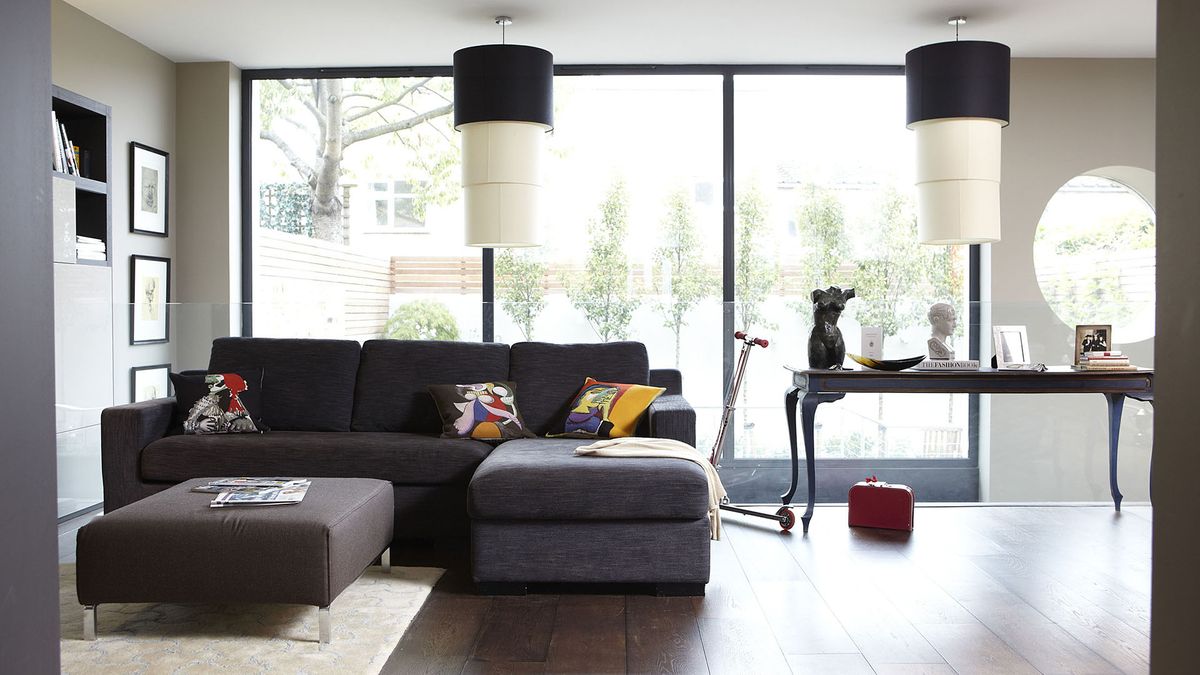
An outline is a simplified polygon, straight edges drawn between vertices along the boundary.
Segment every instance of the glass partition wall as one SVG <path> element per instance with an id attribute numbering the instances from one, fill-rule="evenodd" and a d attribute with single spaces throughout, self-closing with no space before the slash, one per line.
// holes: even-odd
<path id="1" fill-rule="evenodd" d="M 485 250 L 464 247 L 458 140 L 452 128 L 452 82 L 448 68 L 359 71 L 245 71 L 245 270 L 247 334 L 262 336 L 578 342 L 637 340 L 647 344 L 652 367 L 678 367 L 684 373 L 685 395 L 698 411 L 698 446 L 707 453 L 715 437 L 736 348 L 731 332 L 742 328 L 771 339 L 771 348 L 753 353 L 724 454 L 723 475 L 736 501 L 773 501 L 787 484 L 788 445 L 781 398 L 791 378 L 784 365 L 805 366 L 813 289 L 836 284 L 857 289 L 840 323 L 849 351 L 860 351 L 860 326 L 879 326 L 885 335 L 884 357 L 896 358 L 925 353 L 931 303 L 947 302 L 959 317 L 952 345 L 961 359 L 972 354 L 971 255 L 966 247 L 921 247 L 915 239 L 913 134 L 904 128 L 904 82 L 900 68 L 558 67 L 555 82 L 555 126 L 547 148 L 544 245 L 535 249 Z M 821 409 L 817 458 L 829 467 L 830 490 L 868 469 L 891 465 L 932 499 L 978 496 L 971 404 L 967 396 L 862 396 Z"/>

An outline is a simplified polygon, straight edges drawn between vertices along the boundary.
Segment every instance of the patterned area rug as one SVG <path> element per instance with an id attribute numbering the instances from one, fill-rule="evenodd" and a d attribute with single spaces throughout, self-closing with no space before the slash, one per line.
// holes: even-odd
<path id="1" fill-rule="evenodd" d="M 393 567 L 390 576 L 374 565 L 331 604 L 332 642 L 326 646 L 318 643 L 317 608 L 308 606 L 245 604 L 212 605 L 112 604 L 98 607 L 97 641 L 82 640 L 82 608 L 77 602 L 74 564 L 60 565 L 61 648 L 63 673 L 130 673 L 378 673 L 442 573 L 442 569 Z"/>

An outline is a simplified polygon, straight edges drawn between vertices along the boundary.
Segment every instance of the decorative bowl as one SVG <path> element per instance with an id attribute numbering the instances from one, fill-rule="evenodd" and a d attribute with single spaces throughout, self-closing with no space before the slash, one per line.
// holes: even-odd
<path id="1" fill-rule="evenodd" d="M 859 364 L 866 367 L 874 370 L 887 371 L 898 371 L 910 368 L 925 360 L 926 356 L 918 356 L 895 360 L 878 360 L 855 354 L 848 353 L 847 356 Z"/>

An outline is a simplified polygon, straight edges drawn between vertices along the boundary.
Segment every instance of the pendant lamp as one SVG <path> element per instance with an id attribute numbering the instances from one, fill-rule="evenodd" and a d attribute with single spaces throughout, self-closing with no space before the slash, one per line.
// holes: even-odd
<path id="1" fill-rule="evenodd" d="M 956 26 L 956 41 L 924 45 L 906 54 L 907 127 L 917 133 L 917 167 L 918 235 L 920 243 L 939 245 L 991 243 L 1001 239 L 1000 215 L 1001 129 L 1008 124 L 1009 111 L 1010 47 L 996 42 L 957 40 L 957 26 L 965 22 L 964 17 L 953 17 L 947 22 Z"/>
<path id="2" fill-rule="evenodd" d="M 470 246 L 498 248 L 540 246 L 540 198 L 545 134 L 553 128 L 553 66 L 551 53 L 535 47 L 505 44 L 482 45 L 457 50 L 453 56 L 454 127 L 463 134 L 461 140 L 465 213 L 465 243 Z M 503 28 L 512 23 L 510 17 L 497 17 L 495 22 Z"/>

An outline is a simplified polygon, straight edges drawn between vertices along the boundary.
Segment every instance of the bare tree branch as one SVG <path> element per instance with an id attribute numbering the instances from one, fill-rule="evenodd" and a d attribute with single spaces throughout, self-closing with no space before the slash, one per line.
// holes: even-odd
<path id="1" fill-rule="evenodd" d="M 367 129 L 348 132 L 343 143 L 343 147 L 348 147 L 354 143 L 394 132 L 412 128 L 430 120 L 450 113 L 454 107 L 451 103 L 440 107 L 401 121 L 386 124 Z"/>
<path id="2" fill-rule="evenodd" d="M 420 89 L 429 82 L 431 78 L 425 78 L 389 100 L 385 100 L 361 112 L 346 116 L 346 121 L 351 122 L 379 111 L 391 105 L 396 104 L 411 94 Z"/>
<path id="3" fill-rule="evenodd" d="M 305 182 L 310 184 L 314 181 L 315 175 L 315 170 L 301 159 L 283 139 L 270 129 L 262 129 L 259 134 L 260 138 L 271 142 L 283 153 L 289 162 L 297 171 Z"/>

